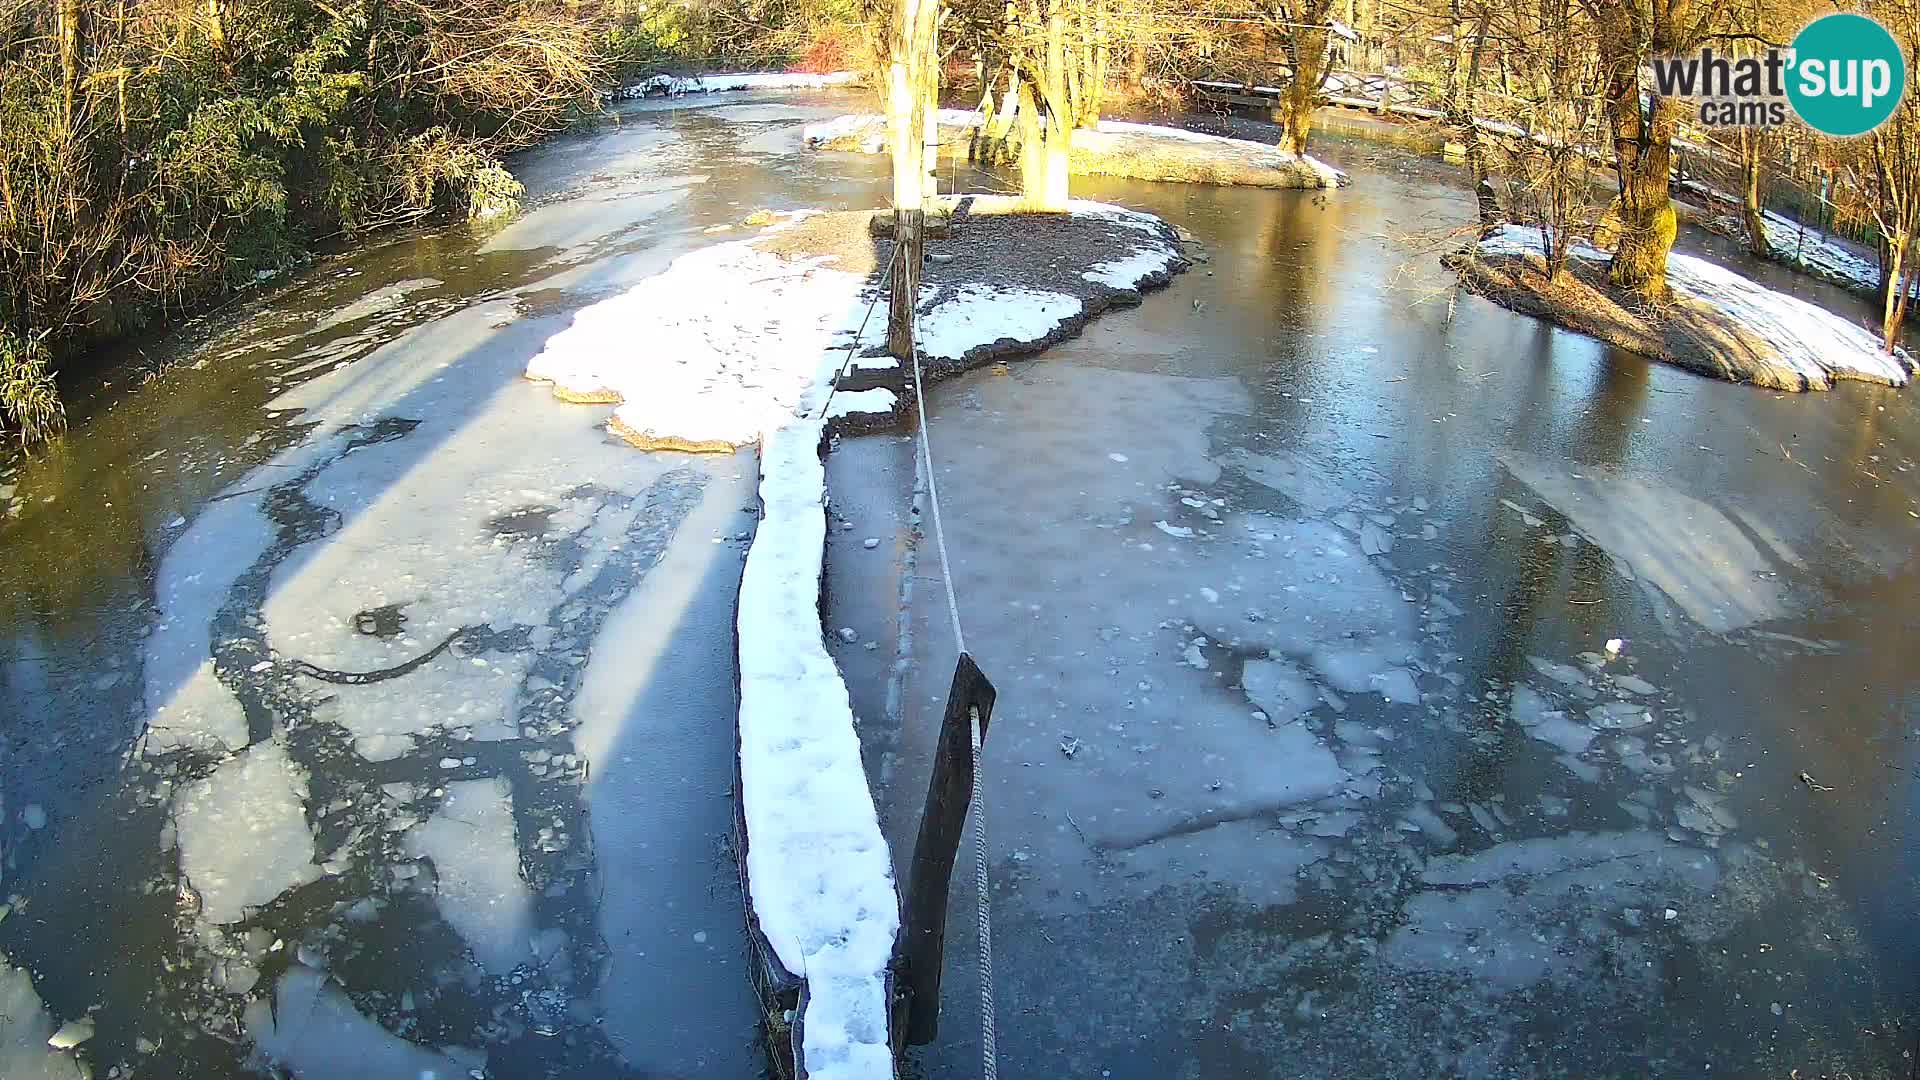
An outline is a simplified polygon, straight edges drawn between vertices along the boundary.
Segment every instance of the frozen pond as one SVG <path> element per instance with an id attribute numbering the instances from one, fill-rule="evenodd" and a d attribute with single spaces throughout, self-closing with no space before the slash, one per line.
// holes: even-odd
<path id="1" fill-rule="evenodd" d="M 1911 670 L 1920 568 L 1920 411 L 1912 394 L 1858 386 L 1800 398 L 1722 384 L 1638 361 L 1467 296 L 1452 315 L 1438 262 L 1408 240 L 1471 214 L 1471 200 L 1451 173 L 1379 147 L 1328 139 L 1322 151 L 1356 180 L 1337 194 L 1273 193 L 1076 180 L 1076 194 L 1149 209 L 1195 232 L 1212 256 L 1164 292 L 1009 373 L 978 372 L 932 391 L 934 446 L 967 641 L 1000 692 L 987 749 L 1001 1071 L 1052 1076 L 1909 1076 L 1918 1026 L 1920 696 Z M 862 639 L 895 640 L 901 676 L 868 703 L 870 760 L 898 858 L 908 849 L 954 653 L 932 544 L 921 544 L 893 591 L 906 601 L 905 637 L 871 594 L 838 601 Z M 941 1040 L 920 1056 L 929 1076 L 978 1075 L 972 891 L 965 856 L 952 912 Z M 1759 267 L 1766 280 L 1867 318 L 1845 294 Z M 866 448 L 908 489 L 916 455 L 895 437 Z M 843 582 L 863 553 L 846 549 L 835 568 Z M 912 548 L 905 519 L 887 545 Z"/>
<path id="2" fill-rule="evenodd" d="M 1785 398 L 1645 365 L 1469 298 L 1449 321 L 1436 262 L 1404 241 L 1469 209 L 1452 175 L 1392 151 L 1328 139 L 1325 152 L 1357 182 L 1328 196 L 1084 181 L 1077 193 L 1153 210 L 1199 234 L 1213 260 L 1040 360 L 938 387 L 931 402 L 968 635 L 1002 695 L 989 746 L 1003 1069 L 1011 1076 L 1786 1074 L 1904 1077 L 1914 1044 L 1917 712 L 1912 686 L 1917 419 L 1912 395 L 1863 387 Z M 45 459 L 0 464 L 0 844 L 0 1076 L 263 1075 L 269 1058 L 301 1077 L 440 1074 L 742 1077 L 761 1069 L 732 851 L 733 675 L 727 644 L 741 553 L 753 527 L 753 456 L 645 455 L 606 439 L 601 408 L 561 404 L 519 372 L 572 315 L 768 208 L 865 206 L 885 196 L 882 159 L 803 153 L 799 126 L 866 103 L 843 95 L 629 104 L 620 120 L 523 157 L 530 211 L 503 227 L 387 239 L 137 350 L 75 399 L 76 432 Z M 849 439 L 834 457 L 833 618 L 891 834 L 909 834 L 922 797 L 927 738 L 953 660 L 933 561 L 905 532 L 916 463 L 906 442 Z M 955 963 L 942 1041 L 920 1058 L 931 1076 L 976 1075 L 970 964 Z M 971 957 L 969 892 L 957 888 L 951 957 Z M 1761 267 L 1771 283 L 1846 306 L 1848 298 Z"/>
<path id="3" fill-rule="evenodd" d="M 754 530 L 755 456 L 643 454 L 605 434 L 606 408 L 568 405 L 521 377 L 527 360 L 581 308 L 734 229 L 755 209 L 864 204 L 876 196 L 880 162 L 822 163 L 800 153 L 799 126 L 845 107 L 737 96 L 623 106 L 620 119 L 522 156 L 530 209 L 503 227 L 394 238 L 299 274 L 268 300 L 243 301 L 163 341 L 145 343 L 77 396 L 75 432 L 46 459 L 0 465 L 0 605 L 7 632 L 1 647 L 0 1077 L 257 1075 L 274 1063 L 301 1078 L 453 1076 L 751 1076 L 763 1070 L 732 836 L 736 696 L 731 624 L 742 556 Z M 77 1050 L 48 1053 L 56 1028 Z"/>

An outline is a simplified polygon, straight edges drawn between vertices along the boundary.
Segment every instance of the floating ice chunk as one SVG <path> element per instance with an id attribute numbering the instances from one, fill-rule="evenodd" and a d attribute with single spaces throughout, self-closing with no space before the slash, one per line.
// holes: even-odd
<path id="1" fill-rule="evenodd" d="M 1510 718 L 1517 724 L 1523 727 L 1530 727 L 1539 723 L 1550 714 L 1557 714 L 1551 707 L 1549 700 L 1525 683 L 1514 686 L 1509 712 Z"/>
<path id="2" fill-rule="evenodd" d="M 30 831 L 38 831 L 45 828 L 48 822 L 48 816 L 43 806 L 38 803 L 29 803 L 22 808 L 21 815 L 22 821 Z"/>
<path id="3" fill-rule="evenodd" d="M 1243 450 L 1236 450 L 1221 458 L 1223 464 L 1240 470 L 1257 483 L 1283 494 L 1307 511 L 1325 513 L 1338 509 L 1352 500 L 1352 493 L 1331 478 L 1332 470 L 1320 462 L 1290 451 L 1256 454 Z"/>
<path id="4" fill-rule="evenodd" d="M 1633 694 L 1641 696 L 1648 696 L 1657 693 L 1657 688 L 1647 681 L 1632 675 L 1614 675 L 1613 680 L 1614 684 L 1621 689 Z"/>
<path id="5" fill-rule="evenodd" d="M 521 874 L 511 789 L 503 778 L 449 782 L 445 802 L 430 819 L 409 832 L 404 848 L 411 857 L 431 859 L 438 879 L 436 902 L 443 917 L 466 941 L 482 965 L 497 976 L 504 976 L 529 956 L 532 927 L 532 893 Z"/>
<path id="6" fill-rule="evenodd" d="M 49 1039 L 54 1033 L 54 1024 L 37 993 L 27 971 L 13 966 L 0 955 L 0 1075 L 9 1080 L 79 1080 L 84 1075 L 73 1058 L 63 1053 L 49 1053 Z"/>
<path id="7" fill-rule="evenodd" d="M 1407 821 L 1442 848 L 1452 848 L 1458 841 L 1457 831 L 1447 824 L 1433 809 L 1429 803 L 1419 802 L 1410 807 L 1405 815 Z"/>
<path id="8" fill-rule="evenodd" d="M 300 1080 L 455 1080 L 484 1063 L 483 1055 L 452 1047 L 439 1054 L 396 1036 L 357 1011 L 344 992 L 320 973 L 296 963 L 278 981 L 275 994 L 249 1001 L 242 1018 L 246 1031 L 262 1054 L 288 1068 Z"/>
<path id="9" fill-rule="evenodd" d="M 1568 718 L 1562 713 L 1556 711 L 1544 715 L 1528 732 L 1532 736 L 1571 755 L 1577 755 L 1587 750 L 1598 735 L 1595 731 Z"/>
<path id="10" fill-rule="evenodd" d="M 1588 686 L 1589 680 L 1585 673 L 1574 667 L 1549 661 L 1539 657 L 1530 655 L 1526 659 L 1536 672 L 1553 681 L 1568 686 Z"/>
<path id="11" fill-rule="evenodd" d="M 1163 520 L 1155 520 L 1154 527 L 1168 536 L 1180 539 L 1187 539 L 1193 537 L 1195 531 L 1191 528 L 1182 526 L 1175 526 Z"/>
<path id="12" fill-rule="evenodd" d="M 1242 677 L 1242 686 L 1250 701 L 1261 709 L 1274 725 L 1289 723 L 1313 708 L 1318 703 L 1318 696 L 1309 680 L 1292 663 L 1282 660 L 1247 660 Z"/>
<path id="13" fill-rule="evenodd" d="M 1390 686 L 1404 700 L 1409 696 L 1417 703 L 1417 690 L 1408 690 L 1412 685 L 1411 675 L 1399 668 L 1380 648 L 1329 648 L 1317 650 L 1310 657 L 1311 666 L 1337 690 L 1351 694 L 1378 692 L 1385 694 Z"/>
<path id="14" fill-rule="evenodd" d="M 1723 632 L 1781 616 L 1787 612 L 1785 593 L 1769 573 L 1775 565 L 1749 538 L 1746 531 L 1715 506 L 1677 490 L 1666 481 L 1603 465 L 1582 465 L 1576 473 L 1563 463 L 1510 451 L 1498 457 L 1507 470 L 1561 512 L 1592 541 L 1633 569 L 1638 580 L 1650 582 L 1694 621 L 1712 632 Z M 1614 638 L 1609 658 L 1626 644 Z"/>
<path id="15" fill-rule="evenodd" d="M 266 904 L 288 889 L 316 880 L 321 871 L 314 863 L 314 839 L 305 815 L 306 777 L 277 741 L 259 743 L 231 759 L 180 795 L 174 809 L 182 872 L 201 897 L 201 917 L 211 924 L 227 924 L 242 918 L 250 908 Z"/>
<path id="16" fill-rule="evenodd" d="M 1369 677 L 1369 687 L 1381 694 L 1388 702 L 1400 704 L 1418 704 L 1420 699 L 1417 684 L 1411 672 L 1403 668 L 1393 668 L 1386 671 L 1373 673 Z"/>
<path id="17" fill-rule="evenodd" d="M 95 1033 L 95 1023 L 91 1016 L 86 1016 L 69 1021 L 58 1029 L 46 1042 L 49 1047 L 56 1050 L 69 1050 L 92 1039 Z"/>
<path id="18" fill-rule="evenodd" d="M 1646 707 L 1633 702 L 1622 701 L 1602 704 L 1588 710 L 1588 716 L 1598 728 L 1613 730 L 1629 730 L 1645 726 L 1653 722 L 1654 716 Z"/>

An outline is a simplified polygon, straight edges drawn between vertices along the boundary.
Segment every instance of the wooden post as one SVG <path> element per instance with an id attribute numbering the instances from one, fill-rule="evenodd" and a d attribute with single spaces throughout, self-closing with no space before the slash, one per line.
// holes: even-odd
<path id="1" fill-rule="evenodd" d="M 938 137 L 921 129 L 935 118 L 928 103 L 928 79 L 937 77 L 933 70 L 937 57 L 935 36 L 939 0 L 900 0 L 896 8 L 887 100 L 893 175 L 894 242 L 888 328 L 888 352 L 906 360 L 913 349 L 912 322 L 923 254 L 922 242 L 926 191 L 925 140 Z"/>
<path id="2" fill-rule="evenodd" d="M 894 212 L 894 247 L 888 321 L 888 353 L 904 361 L 911 360 L 913 346 L 913 322 L 920 272 L 924 256 L 924 210 L 919 208 L 907 209 L 896 206 Z"/>
<path id="3" fill-rule="evenodd" d="M 940 986 L 944 961 L 944 936 L 950 881 L 972 796 L 974 771 L 970 723 L 977 714 L 983 744 L 997 693 L 967 652 L 960 655 L 947 702 L 909 876 L 903 932 L 904 972 L 909 996 L 907 1041 L 918 1046 L 930 1043 L 937 1036 Z"/>

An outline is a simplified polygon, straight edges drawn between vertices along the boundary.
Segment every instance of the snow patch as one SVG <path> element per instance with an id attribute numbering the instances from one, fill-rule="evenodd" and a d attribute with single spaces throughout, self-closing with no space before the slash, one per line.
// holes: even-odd
<path id="1" fill-rule="evenodd" d="M 830 420 L 853 416 L 889 416 L 895 409 L 898 399 L 893 391 L 885 388 L 875 388 L 861 391 L 845 391 L 835 394 L 829 405 L 826 418 Z"/>
<path id="2" fill-rule="evenodd" d="M 1015 287 L 963 285 L 921 315 L 921 352 L 929 358 L 960 360 L 971 350 L 1002 341 L 1034 342 L 1044 338 L 1065 321 L 1081 313 L 1080 300 L 1063 294 Z"/>
<path id="3" fill-rule="evenodd" d="M 634 98 L 655 94 L 677 96 L 694 93 L 708 93 L 747 90 L 800 89 L 820 89 L 850 85 L 860 79 L 856 72 L 843 71 L 823 74 L 787 72 L 741 73 L 724 73 L 695 76 L 678 76 L 660 74 L 625 87 L 620 96 Z"/>
<path id="4" fill-rule="evenodd" d="M 1881 351 L 1878 339 L 1870 332 L 1841 317 L 1798 298 L 1770 290 L 1730 269 L 1675 251 L 1668 257 L 1667 280 L 1676 295 L 1701 303 L 1727 316 L 1774 347 L 1781 361 L 1812 384 L 1824 386 L 1837 374 L 1903 387 L 1909 379 L 1909 369 L 1902 360 Z M 1479 252 L 1493 255 L 1537 255 L 1542 249 L 1541 233 L 1537 228 L 1508 224 L 1479 241 Z M 1604 262 L 1611 256 L 1596 247 L 1575 243 L 1570 250 L 1572 257 L 1591 262 Z"/>

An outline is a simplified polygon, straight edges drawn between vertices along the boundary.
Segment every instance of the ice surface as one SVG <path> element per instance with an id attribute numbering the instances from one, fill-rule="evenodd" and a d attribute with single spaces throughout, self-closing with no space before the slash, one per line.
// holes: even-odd
<path id="1" fill-rule="evenodd" d="M 1580 928 L 1596 917 L 1611 918 L 1623 907 L 1642 906 L 1710 893 L 1720 877 L 1713 857 L 1647 832 L 1576 834 L 1508 842 L 1475 854 L 1441 856 L 1430 861 L 1419 879 L 1429 889 L 1415 893 L 1406 906 L 1407 923 L 1389 937 L 1381 955 L 1399 967 L 1461 974 L 1513 989 L 1551 976 L 1574 977 L 1608 962 L 1617 935 L 1583 933 Z"/>
<path id="2" fill-rule="evenodd" d="M 438 881 L 436 900 L 441 913 L 469 945 L 482 965 L 501 978 L 530 958 L 533 897 L 521 874 L 511 790 L 505 778 L 449 782 L 444 803 L 427 821 L 411 829 L 404 847 L 409 855 L 431 859 Z"/>
<path id="3" fill-rule="evenodd" d="M 1301 454 L 1285 450 L 1259 454 L 1243 450 L 1234 450 L 1221 457 L 1221 465 L 1239 470 L 1258 483 L 1280 493 L 1295 502 L 1302 510 L 1312 513 L 1325 513 L 1347 505 L 1353 498 L 1353 493 L 1331 478 L 1327 467 Z"/>
<path id="4" fill-rule="evenodd" d="M 444 285 L 439 279 L 425 277 L 407 279 L 367 292 L 348 304 L 320 318 L 315 328 L 322 331 L 401 306 L 411 293 Z"/>
<path id="5" fill-rule="evenodd" d="M 1268 659 L 1246 661 L 1242 684 L 1250 701 L 1262 710 L 1274 724 L 1284 724 L 1298 718 L 1319 704 L 1320 698 L 1310 681 L 1289 661 Z"/>
<path id="6" fill-rule="evenodd" d="M 1722 632 L 1785 615 L 1785 594 L 1769 575 L 1775 566 L 1740 527 L 1719 510 L 1660 481 L 1606 465 L 1563 464 L 1514 450 L 1498 455 L 1504 467 L 1567 518 L 1589 539 L 1631 566 L 1638 580 L 1653 584 L 1693 620 L 1710 631 Z"/>
<path id="7" fill-rule="evenodd" d="M 305 816 L 306 778 L 278 741 L 261 742 L 233 757 L 178 798 L 174 810 L 182 871 L 201 899 L 201 918 L 214 925 L 231 923 L 290 888 L 317 879 L 321 872 L 314 862 L 314 841 Z"/>
<path id="8" fill-rule="evenodd" d="M 528 364 L 527 373 L 576 398 L 620 402 L 613 419 L 621 432 L 700 445 L 760 444 L 762 520 L 750 548 L 739 594 L 740 749 L 749 890 L 755 916 L 782 965 L 809 983 L 803 1051 L 809 1075 L 824 1078 L 889 1075 L 885 974 L 899 925 L 889 852 L 879 831 L 844 682 L 824 647 L 818 609 L 825 533 L 824 471 L 819 457 L 827 402 L 846 338 L 858 329 L 865 278 L 832 268 L 830 258 L 786 259 L 741 241 L 695 251 L 620 296 L 585 309 Z M 1074 297 L 1020 289 L 967 286 L 936 296 L 920 322 L 925 352 L 954 359 L 994 342 L 1038 343 L 1082 310 Z M 836 409 L 893 403 L 891 391 L 832 396 Z M 1094 204 L 1074 211 L 1140 220 L 1138 214 Z M 741 281 L 754 284 L 754 304 L 737 302 Z"/>
<path id="9" fill-rule="evenodd" d="M 0 1076 L 10 1080 L 80 1080 L 85 1074 L 71 1055 L 49 1050 L 48 1039 L 55 1031 L 53 1021 L 37 993 L 27 971 L 13 966 L 0 955 Z"/>
<path id="10" fill-rule="evenodd" d="M 1667 282 L 1677 295 L 1696 300 L 1733 318 L 1774 347 L 1784 363 L 1816 385 L 1826 385 L 1834 373 L 1848 373 L 1894 385 L 1905 385 L 1910 374 L 1903 362 L 1883 352 L 1876 336 L 1849 320 L 1803 300 L 1765 288 L 1734 271 L 1699 258 L 1674 251 L 1668 257 Z M 1479 241 L 1480 251 L 1491 254 L 1536 254 L 1542 249 L 1539 229 L 1508 224 Z M 1572 257 L 1599 263 L 1609 258 L 1607 253 L 1582 243 L 1571 248 Z"/>
<path id="11" fill-rule="evenodd" d="M 624 96 L 635 97 L 650 93 L 665 93 L 673 95 L 748 90 L 798 89 L 822 89 L 853 84 L 859 80 L 859 73 L 848 71 L 821 74 L 797 72 L 727 73 L 690 76 L 656 75 L 624 88 Z"/>
<path id="12" fill-rule="evenodd" d="M 343 991 L 320 972 L 295 962 L 279 980 L 274 996 L 259 996 L 248 1003 L 244 1015 L 245 1028 L 261 1054 L 287 1067 L 298 1080 L 461 1080 L 484 1061 L 484 1056 L 469 1051 L 435 1052 L 391 1034 L 374 1021 L 359 1013 Z"/>
<path id="13" fill-rule="evenodd" d="M 146 645 L 145 698 L 149 714 L 146 748 L 153 752 L 188 746 L 228 752 L 246 745 L 247 723 L 238 701 L 216 678 L 211 657 L 210 625 L 233 583 L 271 540 L 270 526 L 258 508 L 259 496 L 240 496 L 210 503 L 175 541 L 157 570 L 155 590 L 161 617 Z M 251 485 L 244 479 L 230 493 Z"/>

